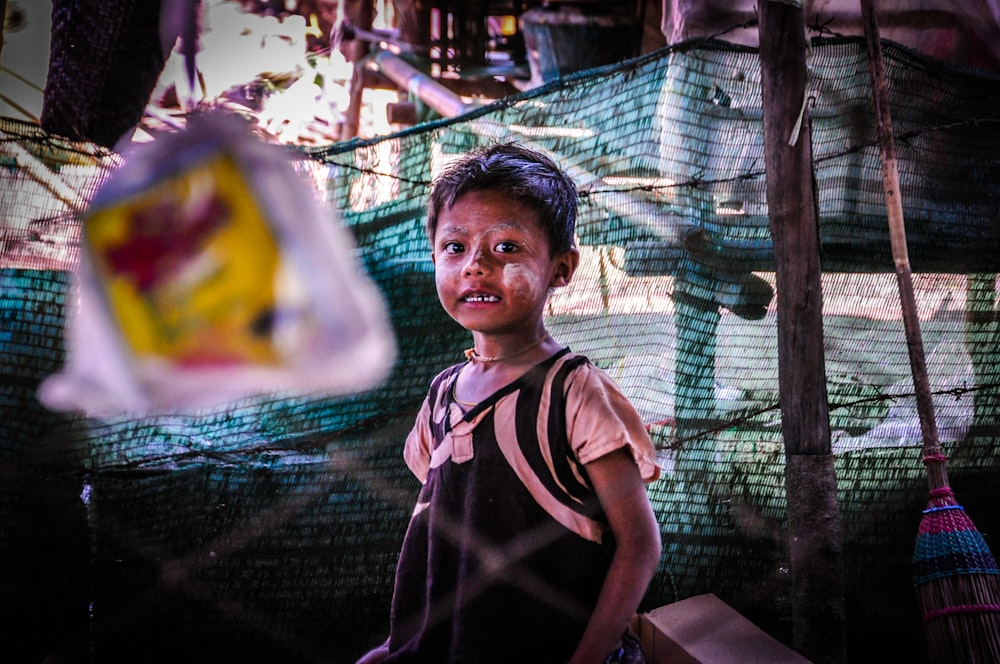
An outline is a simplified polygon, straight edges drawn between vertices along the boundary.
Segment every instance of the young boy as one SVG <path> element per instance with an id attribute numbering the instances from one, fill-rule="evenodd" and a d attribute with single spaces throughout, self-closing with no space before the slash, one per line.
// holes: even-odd
<path id="1" fill-rule="evenodd" d="M 427 221 L 439 301 L 450 316 L 471 332 L 474 344 L 464 360 L 435 377 L 403 450 L 406 463 L 423 484 L 406 533 L 397 568 L 388 641 L 361 657 L 359 664 L 410 662 L 517 662 L 601 664 L 613 651 L 620 662 L 624 635 L 658 564 L 661 548 L 659 530 L 643 484 L 658 478 L 655 450 L 640 417 L 611 379 L 586 359 L 561 346 L 545 329 L 543 314 L 549 290 L 569 284 L 580 261 L 574 238 L 577 192 L 574 184 L 548 157 L 511 143 L 475 150 L 450 165 L 432 184 Z M 630 638 L 623 647 L 638 649 Z"/>

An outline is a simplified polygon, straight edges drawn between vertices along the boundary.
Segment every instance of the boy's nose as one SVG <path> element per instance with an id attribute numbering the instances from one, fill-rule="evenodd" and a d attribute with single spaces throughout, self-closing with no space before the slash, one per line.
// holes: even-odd
<path id="1" fill-rule="evenodd" d="M 469 274 L 482 273 L 486 268 L 486 258 L 484 252 L 480 250 L 469 253 L 469 258 L 465 266 L 464 273 Z"/>

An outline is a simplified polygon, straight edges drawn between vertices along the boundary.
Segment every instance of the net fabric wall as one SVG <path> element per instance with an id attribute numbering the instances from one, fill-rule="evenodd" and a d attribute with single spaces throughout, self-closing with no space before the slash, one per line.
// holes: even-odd
<path id="1" fill-rule="evenodd" d="M 354 231 L 360 260 L 383 290 L 396 331 L 400 356 L 389 381 L 374 391 L 348 398 L 275 394 L 210 411 L 140 419 L 99 419 L 50 414 L 32 399 L 38 380 L 58 367 L 63 352 L 60 327 L 72 261 L 41 263 L 14 259 L 40 243 L 30 234 L 3 247 L 3 347 L 5 375 L 3 462 L 13 480 L 3 488 L 5 571 L 19 601 L 6 607 L 34 653 L 92 654 L 96 661 L 225 657 L 247 661 L 348 661 L 384 637 L 395 557 L 416 489 L 400 458 L 402 441 L 433 373 L 458 360 L 470 339 L 437 306 L 423 219 L 430 176 L 456 154 L 493 140 L 515 140 L 550 153 L 571 172 L 582 192 L 578 233 L 583 262 L 574 283 L 552 296 L 548 324 L 555 336 L 608 370 L 638 407 L 659 446 L 664 478 L 649 488 L 666 544 L 645 608 L 713 591 L 785 641 L 790 634 L 789 573 L 785 549 L 784 451 L 778 405 L 773 259 L 766 217 L 759 65 L 756 52 L 711 42 L 676 46 L 617 66 L 573 76 L 454 120 L 429 123 L 384 139 L 345 143 L 305 152 L 300 167 Z M 824 334 L 832 435 L 842 510 L 851 661 L 922 660 L 910 561 L 926 490 L 917 418 L 887 234 L 864 46 L 858 39 L 818 42 L 811 54 L 810 104 L 823 255 Z M 1000 150 L 997 78 L 950 68 L 887 44 L 886 59 L 915 286 L 939 424 L 955 492 L 988 540 L 1000 513 L 989 484 L 997 474 L 997 172 Z M 16 226 L 59 218 L 56 228 L 72 227 L 71 209 L 6 149 L 0 192 Z M 73 147 L 19 125 L 4 124 L 8 145 Z M 96 154 L 80 195 L 85 201 L 115 157 Z M 65 166 L 42 154 L 51 171 Z"/>

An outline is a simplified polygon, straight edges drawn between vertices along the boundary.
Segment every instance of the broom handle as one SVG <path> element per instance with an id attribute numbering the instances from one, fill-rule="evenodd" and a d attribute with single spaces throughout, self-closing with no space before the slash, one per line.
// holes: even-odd
<path id="1" fill-rule="evenodd" d="M 861 0 L 862 13 L 869 58 L 869 71 L 871 76 L 888 218 L 891 249 L 894 260 L 903 318 L 923 442 L 923 451 L 931 489 L 948 486 L 943 450 L 939 441 L 925 359 L 919 320 L 914 294 L 907 245 L 887 90 L 878 26 L 871 0 Z"/>

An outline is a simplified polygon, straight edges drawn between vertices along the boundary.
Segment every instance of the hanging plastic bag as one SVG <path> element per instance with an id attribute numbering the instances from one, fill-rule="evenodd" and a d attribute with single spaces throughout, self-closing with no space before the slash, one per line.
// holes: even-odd
<path id="1" fill-rule="evenodd" d="M 67 317 L 67 359 L 63 370 L 42 382 L 38 397 L 48 408 L 104 414 L 161 411 L 209 407 L 243 397 L 284 391 L 338 394 L 362 392 L 385 380 L 395 359 L 395 345 L 383 297 L 355 259 L 353 238 L 334 213 L 322 207 L 308 182 L 292 169 L 290 150 L 258 140 L 240 118 L 213 113 L 192 120 L 185 130 L 136 147 L 97 193 L 82 218 L 82 256 Z"/>

